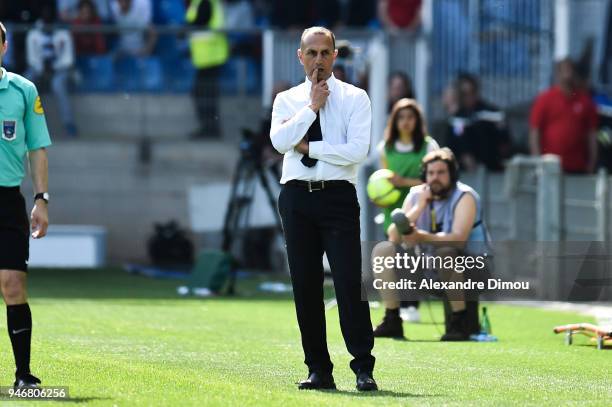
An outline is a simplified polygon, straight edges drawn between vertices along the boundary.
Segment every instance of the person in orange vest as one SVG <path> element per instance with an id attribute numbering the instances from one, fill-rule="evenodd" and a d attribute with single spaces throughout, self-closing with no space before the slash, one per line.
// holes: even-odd
<path id="1" fill-rule="evenodd" d="M 187 10 L 186 20 L 189 25 L 200 27 L 207 31 L 194 31 L 190 36 L 190 46 L 192 62 L 197 71 L 193 91 L 194 102 L 200 123 L 200 127 L 190 136 L 195 139 L 206 138 L 215 138 L 221 136 L 219 122 L 218 108 L 219 90 L 219 78 L 221 67 L 227 60 L 229 56 L 229 45 L 225 34 L 217 31 L 224 27 L 224 18 L 221 0 L 192 0 Z"/>

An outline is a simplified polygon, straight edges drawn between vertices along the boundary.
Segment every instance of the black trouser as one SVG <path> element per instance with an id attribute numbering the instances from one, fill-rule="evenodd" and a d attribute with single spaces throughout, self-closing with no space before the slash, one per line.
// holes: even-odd
<path id="1" fill-rule="evenodd" d="M 216 137 L 220 136 L 219 129 L 218 105 L 219 101 L 219 87 L 218 83 L 221 70 L 221 66 L 206 68 L 197 70 L 193 91 L 192 91 L 200 125 L 201 137 Z"/>
<path id="2" fill-rule="evenodd" d="M 324 302 L 323 297 L 323 272 L 322 255 L 326 253 L 330 264 L 337 300 L 342 333 L 348 350 L 354 358 L 351 362 L 351 368 L 356 374 L 360 371 L 372 372 L 375 360 L 371 353 L 374 342 L 368 303 L 361 300 L 361 255 L 359 209 L 355 188 L 349 183 L 311 192 L 302 186 L 284 185 L 279 196 L 279 208 L 285 236 L 296 310 L 305 356 L 305 363 L 310 371 L 331 372 L 333 367 L 327 348 Z"/>
<path id="3" fill-rule="evenodd" d="M 27 272 L 28 268 L 27 263 L 29 256 L 29 220 L 26 210 L 25 201 L 19 187 L 0 187 L 0 269 L 15 270 Z"/>

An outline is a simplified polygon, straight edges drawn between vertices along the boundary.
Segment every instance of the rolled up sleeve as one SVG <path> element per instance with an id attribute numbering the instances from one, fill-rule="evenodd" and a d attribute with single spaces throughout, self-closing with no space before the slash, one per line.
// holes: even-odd
<path id="1" fill-rule="evenodd" d="M 309 128 L 316 119 L 316 115 L 310 107 L 305 106 L 294 114 L 292 114 L 284 98 L 283 94 L 279 94 L 274 101 L 272 115 L 270 136 L 273 147 L 280 153 L 283 154 L 295 147 L 306 134 Z"/>
<path id="2" fill-rule="evenodd" d="M 355 98 L 355 104 L 351 114 L 347 128 L 347 142 L 343 144 L 330 144 L 325 141 L 309 142 L 309 157 L 337 165 L 350 165 L 357 164 L 365 160 L 369 150 L 371 127 L 371 107 L 369 98 L 365 91 L 361 91 Z"/>

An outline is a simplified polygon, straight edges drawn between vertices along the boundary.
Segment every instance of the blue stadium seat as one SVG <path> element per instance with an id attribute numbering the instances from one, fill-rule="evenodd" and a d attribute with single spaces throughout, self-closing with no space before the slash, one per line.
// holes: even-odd
<path id="1" fill-rule="evenodd" d="M 91 56 L 89 57 L 79 57 L 77 60 L 77 68 L 81 74 L 82 78 L 79 88 L 80 91 L 93 92 L 106 92 L 114 90 L 114 70 L 112 58 L 108 56 Z"/>
<path id="2" fill-rule="evenodd" d="M 130 57 L 121 57 L 115 61 L 115 70 L 117 87 L 119 91 L 132 92 L 141 90 L 140 83 L 138 63 L 136 58 Z"/>
<path id="3" fill-rule="evenodd" d="M 165 65 L 167 63 L 172 63 L 176 58 L 179 53 L 179 42 L 174 34 L 163 34 L 158 37 L 156 44 L 154 53 L 161 58 Z"/>
<path id="4" fill-rule="evenodd" d="M 150 57 L 139 58 L 129 57 L 123 57 L 117 60 L 115 65 L 118 89 L 122 91 L 131 92 L 138 92 L 142 91 L 149 92 L 154 92 L 161 91 L 164 86 L 161 61 L 156 57 Z"/>
<path id="5" fill-rule="evenodd" d="M 185 22 L 186 9 L 183 0 L 158 0 L 153 2 L 153 20 L 155 24 L 175 24 L 180 25 Z"/>
<path id="6" fill-rule="evenodd" d="M 244 80 L 245 84 L 244 85 L 248 94 L 254 94 L 260 90 L 260 71 L 259 66 L 253 58 L 243 57 L 231 57 L 222 68 L 220 80 L 220 89 L 223 94 L 237 94 L 239 91 L 241 86 L 240 81 Z"/>
<path id="7" fill-rule="evenodd" d="M 195 70 L 188 55 L 185 57 L 178 57 L 172 61 L 165 60 L 163 68 L 164 70 L 166 89 L 179 93 L 190 92 L 192 88 L 195 77 Z"/>
<path id="8" fill-rule="evenodd" d="M 160 92 L 164 87 L 164 82 L 162 66 L 160 59 L 156 57 L 149 57 L 145 58 L 137 59 L 137 64 L 141 81 L 141 89 L 150 92 Z"/>

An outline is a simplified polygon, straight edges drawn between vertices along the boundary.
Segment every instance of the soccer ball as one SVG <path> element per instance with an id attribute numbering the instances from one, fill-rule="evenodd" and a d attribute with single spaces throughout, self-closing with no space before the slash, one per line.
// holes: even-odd
<path id="1" fill-rule="evenodd" d="M 367 194 L 371 201 L 376 205 L 382 207 L 387 207 L 396 203 L 399 199 L 402 192 L 395 188 L 393 184 L 390 181 L 394 174 L 390 169 L 381 169 L 374 172 L 369 178 L 367 186 Z"/>

